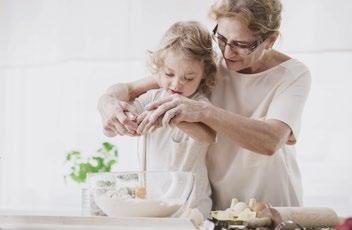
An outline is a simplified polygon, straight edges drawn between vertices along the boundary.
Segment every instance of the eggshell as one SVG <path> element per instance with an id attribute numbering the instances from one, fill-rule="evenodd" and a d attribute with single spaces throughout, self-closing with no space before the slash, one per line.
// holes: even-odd
<path id="1" fill-rule="evenodd" d="M 231 208 L 234 212 L 239 213 L 243 211 L 244 209 L 248 208 L 247 204 L 243 202 L 240 202 L 238 203 Z"/>

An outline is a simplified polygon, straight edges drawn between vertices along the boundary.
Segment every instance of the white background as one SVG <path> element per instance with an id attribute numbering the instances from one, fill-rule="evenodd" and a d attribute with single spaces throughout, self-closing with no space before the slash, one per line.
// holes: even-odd
<path id="1" fill-rule="evenodd" d="M 0 204 L 0 208 L 42 210 L 80 210 L 80 188 L 74 184 L 65 185 L 63 178 L 64 153 L 75 148 L 86 154 L 92 154 L 104 140 L 114 143 L 119 147 L 119 163 L 116 170 L 137 169 L 136 140 L 129 137 L 108 139 L 102 135 L 100 119 L 96 109 L 97 100 L 107 87 L 117 82 L 128 82 L 146 75 L 146 49 L 153 49 L 163 33 L 172 22 L 191 19 L 201 21 L 211 29 L 214 23 L 207 18 L 207 11 L 212 1 L 196 0 L 39 0 L 0 0 Z M 311 93 L 305 108 L 301 135 L 297 145 L 299 161 L 303 176 L 305 206 L 326 206 L 334 208 L 340 216 L 352 216 L 352 154 L 351 147 L 352 109 L 351 105 L 352 93 L 352 30 L 351 23 L 352 0 L 283 0 L 284 9 L 281 38 L 277 45 L 278 49 L 304 62 L 311 70 L 313 79 Z"/>

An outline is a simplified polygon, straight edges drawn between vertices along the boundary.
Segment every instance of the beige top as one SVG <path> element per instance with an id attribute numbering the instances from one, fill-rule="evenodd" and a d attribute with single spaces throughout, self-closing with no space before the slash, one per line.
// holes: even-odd
<path id="1" fill-rule="evenodd" d="M 311 78 L 308 67 L 293 58 L 263 72 L 254 74 L 243 74 L 228 70 L 219 64 L 219 71 L 217 76 L 216 85 L 212 95 L 211 102 L 215 105 L 227 110 L 246 117 L 260 120 L 275 119 L 282 121 L 289 125 L 293 132 L 288 142 L 272 156 L 265 156 L 249 151 L 226 139 L 221 134 L 217 134 L 217 142 L 210 146 L 207 158 L 208 172 L 213 191 L 213 201 L 215 209 L 224 209 L 228 207 L 233 197 L 246 202 L 251 198 L 255 198 L 260 201 L 270 202 L 274 206 L 297 206 L 302 204 L 302 189 L 300 172 L 295 157 L 296 153 L 293 145 L 299 135 L 302 111 L 309 91 Z"/>
<path id="2" fill-rule="evenodd" d="M 206 154 L 208 150 L 209 144 L 201 143 L 195 140 L 178 128 L 162 127 L 148 134 L 146 140 L 146 166 L 147 170 L 187 171 L 193 173 L 195 181 L 194 187 L 189 199 L 188 208 L 198 208 L 205 217 L 207 217 L 212 207 L 212 202 L 210 197 L 211 191 L 207 173 L 206 160 Z M 158 89 L 156 90 L 151 90 L 142 95 L 135 100 L 134 104 L 139 112 L 142 112 L 147 104 L 153 101 L 160 99 L 166 95 L 166 91 L 162 89 Z M 198 93 L 191 97 L 191 99 L 202 101 L 209 101 L 206 97 Z M 182 185 L 176 187 L 182 190 Z"/>

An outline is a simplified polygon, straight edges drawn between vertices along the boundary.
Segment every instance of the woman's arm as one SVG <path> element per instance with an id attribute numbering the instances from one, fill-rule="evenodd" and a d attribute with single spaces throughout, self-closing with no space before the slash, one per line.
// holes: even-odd
<path id="1" fill-rule="evenodd" d="M 212 128 L 217 132 L 222 134 L 242 147 L 261 154 L 268 155 L 272 155 L 287 142 L 291 133 L 291 129 L 288 125 L 281 121 L 272 119 L 265 121 L 257 120 L 238 115 L 227 111 L 212 105 L 208 105 L 210 106 L 202 112 L 201 121 Z"/>
<path id="2" fill-rule="evenodd" d="M 147 91 L 151 89 L 155 89 L 159 88 L 159 86 L 156 81 L 154 77 L 150 76 L 152 77 L 147 77 L 139 80 L 127 83 L 119 83 L 112 86 L 107 90 L 106 94 L 112 97 L 122 101 L 129 101 L 133 100 L 140 95 Z"/>
<path id="3" fill-rule="evenodd" d="M 260 121 L 238 115 L 227 111 L 205 102 L 194 101 L 186 98 L 180 97 L 176 95 L 171 96 L 148 105 L 147 109 L 156 109 L 150 118 L 149 123 L 147 126 L 154 123 L 159 117 L 163 115 L 163 120 L 171 120 L 171 123 L 176 125 L 182 122 L 201 122 L 213 129 L 216 133 L 221 134 L 238 144 L 242 147 L 264 155 L 273 155 L 282 145 L 286 143 L 291 132 L 290 127 L 281 121 L 277 120 Z"/>
<path id="4" fill-rule="evenodd" d="M 176 127 L 177 127 L 197 141 L 210 144 L 214 142 L 216 137 L 216 133 L 210 128 L 202 123 L 198 122 L 181 122 L 176 125 Z M 164 125 L 164 126 L 169 125 L 169 123 L 163 122 L 160 118 L 150 126 L 149 123 L 150 120 L 153 115 L 154 111 L 149 111 L 147 110 L 140 114 L 137 119 L 138 127 L 136 131 L 138 135 L 149 132 L 152 132 L 158 128 Z"/>

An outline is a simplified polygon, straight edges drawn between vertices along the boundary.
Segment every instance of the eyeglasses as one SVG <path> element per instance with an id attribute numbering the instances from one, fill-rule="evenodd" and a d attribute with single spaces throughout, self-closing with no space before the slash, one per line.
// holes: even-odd
<path id="1" fill-rule="evenodd" d="M 249 42 L 235 41 L 228 42 L 227 38 L 218 33 L 217 32 L 218 25 L 217 24 L 213 30 L 213 35 L 218 44 L 220 49 L 222 50 L 226 49 L 225 48 L 227 44 L 232 52 L 236 52 L 241 55 L 248 55 L 255 51 L 256 48 L 261 44 L 268 38 L 268 33 L 264 36 L 253 42 Z"/>

